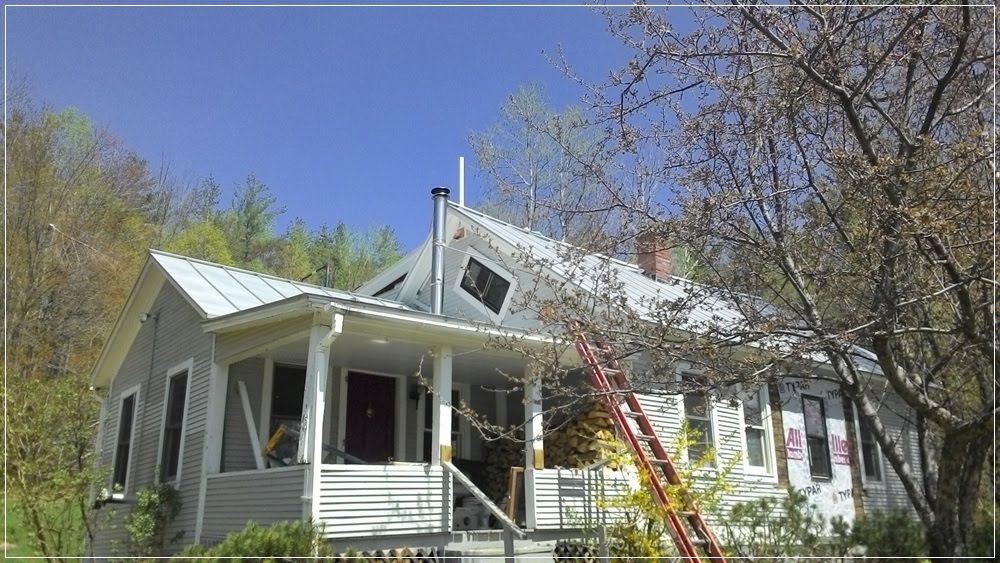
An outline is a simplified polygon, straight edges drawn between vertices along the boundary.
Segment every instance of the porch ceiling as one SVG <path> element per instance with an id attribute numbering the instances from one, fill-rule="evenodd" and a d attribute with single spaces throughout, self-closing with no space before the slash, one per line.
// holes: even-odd
<path id="1" fill-rule="evenodd" d="M 431 345 L 401 338 L 379 336 L 357 332 L 341 334 L 334 343 L 331 349 L 332 364 L 354 370 L 403 375 L 414 375 L 420 370 L 428 380 L 432 375 Z M 454 350 L 453 367 L 454 381 L 503 386 L 507 384 L 505 373 L 514 376 L 522 376 L 524 369 L 523 360 L 518 354 L 493 350 L 476 349 L 456 346 Z M 280 347 L 272 351 L 272 357 L 276 362 L 303 365 L 307 362 L 308 341 L 300 340 Z"/>

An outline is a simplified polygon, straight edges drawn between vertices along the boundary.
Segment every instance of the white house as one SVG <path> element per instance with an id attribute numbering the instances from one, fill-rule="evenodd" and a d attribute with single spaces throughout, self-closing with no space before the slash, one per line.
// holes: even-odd
<path id="1" fill-rule="evenodd" d="M 551 549 L 545 540 L 579 534 L 581 512 L 594 512 L 594 480 L 623 482 L 620 471 L 545 468 L 542 435 L 546 397 L 532 381 L 530 363 L 520 354 L 486 346 L 490 337 L 516 335 L 528 346 L 551 346 L 536 317 L 512 306 L 518 293 L 537 286 L 537 273 L 516 266 L 511 257 L 527 253 L 549 264 L 547 278 L 587 286 L 558 265 L 555 241 L 446 201 L 447 190 L 435 192 L 435 232 L 418 248 L 351 294 L 152 250 L 92 375 L 102 406 L 97 449 L 99 462 L 108 469 L 108 501 L 95 510 L 99 527 L 91 547 L 95 556 L 125 555 L 124 521 L 138 490 L 158 478 L 176 485 L 183 505 L 168 536 L 182 533 L 171 553 L 190 543 L 215 543 L 252 520 L 265 523 L 308 517 L 324 523 L 326 536 L 339 548 L 435 548 L 440 553 L 484 553 L 516 535 L 519 554 Z M 904 490 L 834 385 L 804 376 L 749 393 L 739 402 L 663 393 L 644 395 L 642 401 L 666 443 L 686 418 L 700 427 L 717 451 L 717 467 L 740 455 L 730 477 L 735 491 L 723 499 L 723 507 L 761 497 L 782 498 L 789 486 L 804 490 L 826 513 L 850 520 L 862 511 L 909 507 Z M 484 441 L 464 417 L 453 415 L 451 403 L 463 402 L 495 424 L 525 424 L 523 515 L 487 531 L 490 509 L 466 469 L 483 460 Z M 669 279 L 650 279 L 638 266 L 591 255 L 592 263 L 614 268 L 636 307 L 648 297 L 683 290 Z M 918 466 L 915 431 L 901 402 L 873 375 L 873 393 L 880 393 L 885 421 Z M 302 431 L 266 456 L 266 443 L 280 425 Z M 428 394 L 419 381 L 422 375 L 437 392 Z M 685 376 L 691 366 L 677 365 L 677 378 Z M 525 382 L 514 390 L 505 374 Z M 569 345 L 565 362 L 576 362 Z"/>

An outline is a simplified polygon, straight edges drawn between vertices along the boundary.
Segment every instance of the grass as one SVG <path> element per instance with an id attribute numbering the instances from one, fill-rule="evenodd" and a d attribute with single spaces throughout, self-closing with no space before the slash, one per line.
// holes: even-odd
<path id="1" fill-rule="evenodd" d="M 6 558 L 17 557 L 38 557 L 42 555 L 34 546 L 31 529 L 23 519 L 22 515 L 16 508 L 15 503 L 11 502 L 5 506 L 5 539 L 4 554 Z M 65 505 L 47 507 L 46 511 L 57 520 L 67 514 L 75 514 L 75 511 L 68 513 Z M 83 543 L 82 542 L 70 542 L 75 544 L 70 553 L 65 553 L 66 556 L 78 556 L 79 547 L 75 546 Z M 79 533 L 81 538 L 83 534 L 81 525 Z M 75 520 L 79 520 L 78 516 Z"/>
<path id="2" fill-rule="evenodd" d="M 41 554 L 32 547 L 31 534 L 28 528 L 22 520 L 22 516 L 15 508 L 14 504 L 9 504 L 5 506 L 5 539 L 6 543 L 4 547 L 5 557 L 29 557 L 38 556 Z"/>

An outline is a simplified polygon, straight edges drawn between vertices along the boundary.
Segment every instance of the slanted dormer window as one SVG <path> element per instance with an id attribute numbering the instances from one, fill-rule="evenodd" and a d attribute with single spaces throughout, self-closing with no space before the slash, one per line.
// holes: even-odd
<path id="1" fill-rule="evenodd" d="M 499 314 L 503 308 L 510 286 L 510 281 L 487 267 L 477 259 L 470 257 L 460 287 L 481 302 L 494 313 Z"/>

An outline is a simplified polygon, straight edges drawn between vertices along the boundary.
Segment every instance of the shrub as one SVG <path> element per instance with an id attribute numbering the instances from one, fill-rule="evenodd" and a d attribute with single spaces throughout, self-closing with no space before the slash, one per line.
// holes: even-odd
<path id="1" fill-rule="evenodd" d="M 824 520 L 818 513 L 815 506 L 809 504 L 806 495 L 790 487 L 787 496 L 780 501 L 766 498 L 733 506 L 727 519 L 723 521 L 721 541 L 727 545 L 734 555 L 743 558 L 818 555 L 824 530 Z"/>
<path id="2" fill-rule="evenodd" d="M 928 553 L 923 526 L 905 512 L 896 511 L 894 512 L 875 512 L 855 521 L 850 533 L 850 544 L 858 546 L 864 546 L 866 555 L 872 557 L 924 557 Z"/>
<path id="3" fill-rule="evenodd" d="M 237 557 L 247 561 L 273 562 L 290 557 L 332 558 L 334 554 L 329 544 L 323 536 L 322 526 L 309 521 L 290 521 L 276 523 L 270 526 L 263 527 L 251 521 L 244 529 L 230 534 L 221 542 L 208 548 L 197 545 L 189 546 L 173 561 L 183 561 L 198 558 L 216 558 Z"/>
<path id="4" fill-rule="evenodd" d="M 125 520 L 130 554 L 140 556 L 155 556 L 160 554 L 167 543 L 166 532 L 170 524 L 180 511 L 181 503 L 178 492 L 169 484 L 162 483 L 140 488 L 136 494 L 136 504 Z M 180 537 L 180 533 L 169 540 L 175 541 Z"/>
<path id="5" fill-rule="evenodd" d="M 671 540 L 672 534 L 662 509 L 650 491 L 649 476 L 640 470 L 639 475 L 640 487 L 634 490 L 622 491 L 618 496 L 598 499 L 598 505 L 604 509 L 610 509 L 621 516 L 614 523 L 608 526 L 608 540 L 612 561 L 627 561 L 676 556 L 677 552 Z M 715 510 L 722 494 L 732 490 L 727 478 L 740 458 L 735 456 L 720 468 L 711 467 L 715 461 L 715 451 L 710 447 L 700 459 L 692 460 L 687 464 L 676 464 L 684 485 L 676 486 L 668 484 L 663 476 L 659 476 L 671 505 L 681 511 L 685 505 L 684 498 L 691 498 L 703 515 Z M 671 459 L 678 460 L 683 459 L 683 452 L 698 439 L 698 432 L 690 428 L 685 421 L 672 444 Z M 611 459 L 623 467 L 634 465 L 633 453 L 624 444 L 620 444 Z M 693 538 L 695 533 L 688 528 Z"/>

